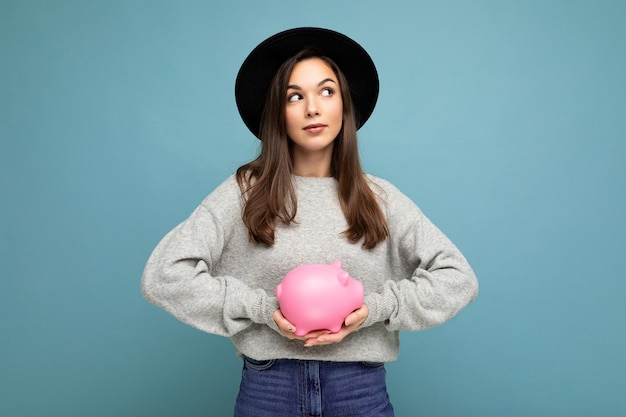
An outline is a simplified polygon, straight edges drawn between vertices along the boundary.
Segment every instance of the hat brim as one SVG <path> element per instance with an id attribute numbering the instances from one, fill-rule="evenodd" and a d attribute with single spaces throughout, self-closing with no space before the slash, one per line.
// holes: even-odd
<path id="1" fill-rule="evenodd" d="M 243 63 L 236 78 L 235 94 L 238 110 L 246 126 L 255 136 L 259 138 L 260 124 L 267 93 L 271 82 L 279 67 L 288 59 L 304 49 L 314 48 L 334 61 L 347 78 L 356 116 L 357 128 L 363 127 L 373 111 L 378 97 L 379 81 L 375 66 L 369 54 L 356 42 L 343 34 L 328 29 L 309 27 L 304 27 L 287 30 L 272 36 L 261 43 L 251 52 Z"/>

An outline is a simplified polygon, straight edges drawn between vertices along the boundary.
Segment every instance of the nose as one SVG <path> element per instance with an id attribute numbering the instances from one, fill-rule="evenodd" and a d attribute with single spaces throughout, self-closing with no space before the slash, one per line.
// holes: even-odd
<path id="1" fill-rule="evenodd" d="M 314 117 L 319 115 L 319 108 L 318 104 L 314 98 L 311 98 L 307 100 L 306 112 L 306 116 L 310 118 L 310 117 Z"/>

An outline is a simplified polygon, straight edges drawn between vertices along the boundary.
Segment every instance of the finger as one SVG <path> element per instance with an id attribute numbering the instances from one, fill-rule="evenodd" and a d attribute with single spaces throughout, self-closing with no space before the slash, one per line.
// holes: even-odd
<path id="1" fill-rule="evenodd" d="M 344 339 L 345 335 L 343 331 L 336 333 L 331 333 L 320 336 L 316 338 L 306 339 L 305 347 L 328 345 L 340 342 Z"/>
<path id="2" fill-rule="evenodd" d="M 367 319 L 369 312 L 367 307 L 364 303 L 360 308 L 349 314 L 346 318 L 344 322 L 345 326 L 351 326 L 355 324 L 359 326 Z"/>
<path id="3" fill-rule="evenodd" d="M 284 330 L 288 332 L 294 332 L 295 330 L 295 326 L 286 319 L 284 317 L 280 317 L 278 321 L 279 321 L 279 328 L 280 326 L 281 330 Z"/>
<path id="4" fill-rule="evenodd" d="M 273 313 L 273 318 L 281 333 L 286 337 L 291 338 L 295 338 L 294 331 L 295 333 L 295 326 L 291 323 L 284 317 L 279 309 Z"/>
<path id="5" fill-rule="evenodd" d="M 330 334 L 331 332 L 327 330 L 319 330 L 317 331 L 312 331 L 303 336 L 303 338 L 307 340 L 310 339 L 315 339 L 323 335 Z"/>
<path id="6" fill-rule="evenodd" d="M 345 326 L 349 327 L 359 322 L 364 319 L 364 318 L 359 310 L 356 311 L 348 315 L 345 320 Z"/>

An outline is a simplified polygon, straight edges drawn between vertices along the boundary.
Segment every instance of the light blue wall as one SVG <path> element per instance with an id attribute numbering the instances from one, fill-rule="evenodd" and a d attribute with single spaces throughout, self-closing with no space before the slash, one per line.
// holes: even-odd
<path id="1" fill-rule="evenodd" d="M 389 365 L 389 388 L 399 416 L 626 416 L 626 324 L 626 275 L 622 262 L 626 245 L 626 1 L 346 1 L 338 2 L 250 1 L 64 1 L 0 0 L 0 260 L 0 416 L 230 416 L 241 368 L 228 340 L 195 331 L 142 300 L 139 289 L 140 274 L 151 250 L 167 231 L 188 215 L 204 196 L 257 151 L 257 144 L 239 120 L 233 97 L 234 77 L 242 60 L 258 42 L 277 31 L 300 25 L 326 26 L 354 37 L 370 52 L 380 70 L 381 94 L 378 108 L 361 133 L 362 158 L 368 171 L 389 179 L 412 198 L 460 246 L 475 268 L 482 286 L 478 301 L 446 325 L 422 333 L 403 333 L 400 361 Z"/>

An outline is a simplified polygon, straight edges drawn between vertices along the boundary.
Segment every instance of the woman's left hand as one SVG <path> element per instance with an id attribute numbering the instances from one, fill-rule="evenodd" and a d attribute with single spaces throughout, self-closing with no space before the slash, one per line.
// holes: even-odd
<path id="1" fill-rule="evenodd" d="M 306 339 L 305 346 L 308 347 L 331 344 L 341 342 L 344 338 L 357 329 L 364 323 L 368 316 L 369 312 L 368 308 L 364 303 L 360 308 L 349 314 L 344 320 L 344 324 L 339 332 L 335 333 L 326 333 L 319 335 L 315 335 L 312 333 L 303 337 Z"/>

